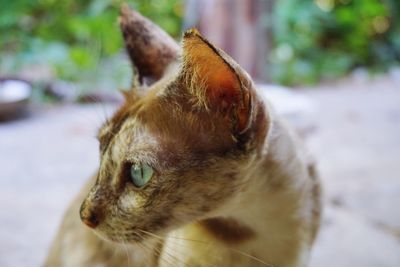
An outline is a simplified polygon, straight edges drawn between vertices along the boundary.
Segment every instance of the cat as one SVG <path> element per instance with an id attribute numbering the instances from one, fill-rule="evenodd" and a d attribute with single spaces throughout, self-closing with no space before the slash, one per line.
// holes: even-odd
<path id="1" fill-rule="evenodd" d="M 195 29 L 184 32 L 181 48 L 161 29 L 135 11 L 123 6 L 121 10 L 120 24 L 128 53 L 136 70 L 132 89 L 125 93 L 125 102 L 109 121 L 102 126 L 98 134 L 101 158 L 99 170 L 89 181 L 67 211 L 59 231 L 51 247 L 45 266 L 152 266 L 156 267 L 211 266 L 259 266 L 292 267 L 307 266 L 310 252 L 320 224 L 321 202 L 320 183 L 312 160 L 296 136 L 275 113 L 266 100 L 261 98 L 248 74 L 228 55 L 214 46 Z"/>

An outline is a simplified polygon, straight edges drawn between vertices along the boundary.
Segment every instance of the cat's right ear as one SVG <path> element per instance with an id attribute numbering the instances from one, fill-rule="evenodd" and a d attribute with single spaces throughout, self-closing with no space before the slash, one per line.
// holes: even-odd
<path id="1" fill-rule="evenodd" d="M 177 60 L 180 54 L 180 46 L 163 30 L 149 20 L 133 10 L 132 11 L 126 3 L 121 6 L 119 21 L 120 26 L 124 40 L 125 46 L 132 63 L 136 76 L 136 82 L 142 85 L 146 79 L 146 83 L 151 83 L 161 78 L 169 65 Z"/>
<path id="2" fill-rule="evenodd" d="M 198 106 L 202 106 L 216 114 L 218 114 L 225 118 L 228 127 L 232 129 L 235 135 L 240 135 L 247 131 L 250 127 L 253 119 L 254 99 L 255 95 L 252 82 L 249 76 L 234 60 L 221 50 L 214 46 L 207 40 L 195 29 L 190 29 L 184 33 L 183 40 L 183 61 L 181 74 L 188 90 L 195 98 Z"/>

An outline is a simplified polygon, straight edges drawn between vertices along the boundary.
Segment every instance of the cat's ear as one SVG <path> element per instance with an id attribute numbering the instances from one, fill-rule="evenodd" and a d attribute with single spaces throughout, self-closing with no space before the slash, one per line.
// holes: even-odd
<path id="1" fill-rule="evenodd" d="M 235 133 L 243 133 L 249 128 L 252 114 L 253 83 L 247 73 L 231 58 L 221 50 L 215 47 L 199 34 L 198 30 L 192 29 L 185 32 L 183 39 L 183 61 L 182 72 L 186 85 L 190 92 L 195 95 L 199 104 L 204 106 L 211 111 L 220 113 L 230 122 Z"/>
<path id="2" fill-rule="evenodd" d="M 137 81 L 142 85 L 144 78 L 151 81 L 156 81 L 162 77 L 167 67 L 173 62 L 177 61 L 180 53 L 180 47 L 168 34 L 152 22 L 135 11 L 130 9 L 126 3 L 121 6 L 119 21 L 126 49 L 133 65 L 134 70 L 137 74 Z"/>

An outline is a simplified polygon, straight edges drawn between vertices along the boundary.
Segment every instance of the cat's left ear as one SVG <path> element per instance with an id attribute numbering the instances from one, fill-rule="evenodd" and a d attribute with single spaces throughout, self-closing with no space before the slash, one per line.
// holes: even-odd
<path id="1" fill-rule="evenodd" d="M 191 93 L 196 96 L 199 105 L 202 105 L 213 112 L 221 113 L 231 125 L 233 131 L 237 134 L 244 133 L 250 126 L 252 114 L 252 103 L 254 95 L 253 84 L 248 74 L 231 58 L 221 50 L 215 47 L 199 34 L 198 30 L 192 29 L 184 33 L 183 44 L 183 64 L 182 71 L 186 86 Z"/>
<path id="2" fill-rule="evenodd" d="M 137 77 L 134 77 L 134 83 L 142 84 L 146 82 L 150 84 L 160 79 L 165 73 L 169 66 L 175 62 L 177 62 L 180 54 L 180 47 L 165 31 L 139 13 L 133 10 L 132 11 L 126 3 L 121 6 L 119 22 L 126 49 L 135 70 Z"/>

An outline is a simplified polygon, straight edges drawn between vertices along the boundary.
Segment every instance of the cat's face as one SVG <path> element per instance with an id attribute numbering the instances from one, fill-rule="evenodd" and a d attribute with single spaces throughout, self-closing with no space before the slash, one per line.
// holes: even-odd
<path id="1" fill-rule="evenodd" d="M 101 159 L 97 180 L 81 207 L 81 219 L 99 234 L 109 240 L 120 242 L 132 242 L 144 240 L 152 233 L 158 234 L 213 214 L 225 203 L 234 197 L 246 184 L 246 165 L 266 133 L 265 113 L 255 96 L 251 80 L 230 58 L 212 46 L 196 32 L 190 32 L 185 35 L 183 43 L 183 59 L 180 67 L 155 84 L 140 96 L 134 92 L 127 94 L 125 103 L 109 122 L 102 127 L 99 132 Z"/>

